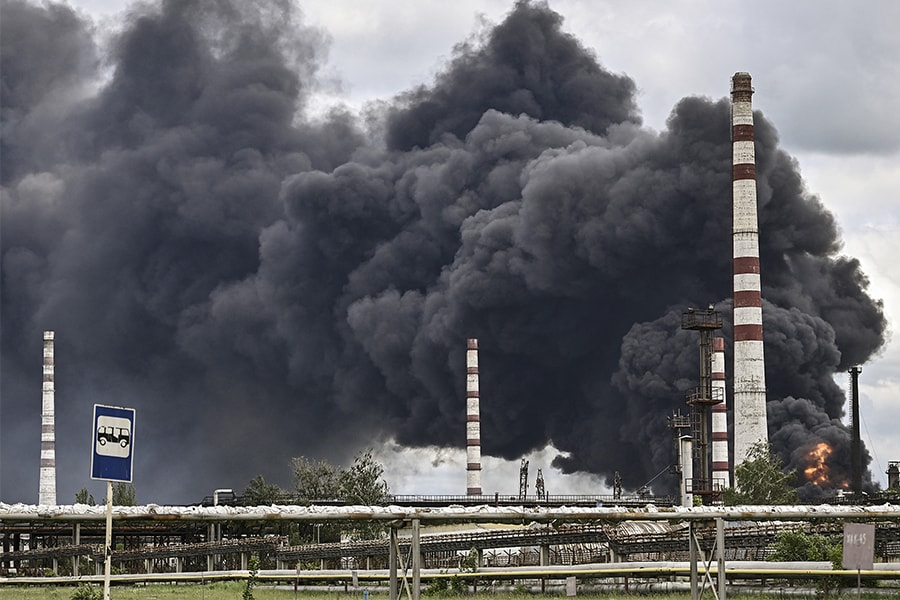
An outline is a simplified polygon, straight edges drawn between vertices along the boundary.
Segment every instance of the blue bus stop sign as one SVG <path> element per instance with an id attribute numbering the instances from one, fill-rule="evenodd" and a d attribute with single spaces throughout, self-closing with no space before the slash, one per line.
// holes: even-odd
<path id="1" fill-rule="evenodd" d="M 130 483 L 132 479 L 135 410 L 130 408 L 116 407 L 94 404 L 92 447 L 91 478 L 95 479 Z"/>

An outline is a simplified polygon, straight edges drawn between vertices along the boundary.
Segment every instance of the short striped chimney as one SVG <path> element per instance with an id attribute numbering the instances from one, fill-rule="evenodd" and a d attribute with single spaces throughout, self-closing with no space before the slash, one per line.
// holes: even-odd
<path id="1" fill-rule="evenodd" d="M 733 203 L 733 310 L 734 342 L 734 461 L 736 467 L 747 459 L 751 446 L 759 441 L 767 442 L 766 392 L 763 341 L 756 178 L 751 76 L 747 73 L 739 72 L 732 77 Z"/>
<path id="2" fill-rule="evenodd" d="M 688 435 L 679 438 L 679 459 L 681 467 L 681 476 L 680 487 L 681 505 L 684 507 L 692 507 L 694 503 L 692 486 L 694 478 L 693 475 L 693 438 Z"/>
<path id="3" fill-rule="evenodd" d="M 54 398 L 54 341 L 55 335 L 54 331 L 43 331 L 43 373 L 42 396 L 41 440 L 40 463 L 39 496 L 38 504 L 43 505 L 56 505 L 55 433 Z"/>
<path id="4" fill-rule="evenodd" d="M 712 476 L 715 490 L 718 486 L 722 489 L 731 487 L 729 472 L 728 434 L 726 413 L 727 409 L 725 381 L 725 366 L 724 339 L 716 336 L 713 340 L 713 349 L 711 375 L 712 397 L 723 401 L 711 406 L 712 416 L 711 430 L 712 450 Z"/>
<path id="5" fill-rule="evenodd" d="M 466 394 L 467 398 L 467 423 L 466 427 L 467 437 L 467 495 L 474 496 L 482 496 L 481 479 L 481 453 L 480 430 L 480 403 L 478 357 L 478 340 L 470 337 L 467 341 L 467 352 L 466 356 L 467 372 Z"/>

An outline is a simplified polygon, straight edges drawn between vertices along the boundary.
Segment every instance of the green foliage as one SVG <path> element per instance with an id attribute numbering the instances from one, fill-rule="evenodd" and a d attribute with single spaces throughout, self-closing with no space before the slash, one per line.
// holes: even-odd
<path id="1" fill-rule="evenodd" d="M 769 561 L 830 561 L 835 569 L 840 569 L 842 561 L 842 545 L 840 539 L 831 539 L 820 534 L 809 534 L 799 531 L 785 531 L 780 534 L 776 542 L 774 553 L 769 557 Z"/>
<path id="2" fill-rule="evenodd" d="M 294 502 L 293 495 L 276 484 L 268 484 L 261 474 L 252 479 L 242 493 L 242 501 L 249 506 L 270 506 L 276 504 L 290 504 Z M 301 536 L 300 527 L 297 522 L 283 521 L 270 525 L 274 534 L 288 536 L 290 545 L 297 545 L 310 540 Z M 254 535 L 252 526 L 244 523 L 231 522 L 228 530 L 230 535 Z"/>
<path id="3" fill-rule="evenodd" d="M 479 554 L 477 549 L 473 547 L 467 554 L 466 558 L 461 562 L 460 567 L 461 572 L 475 573 L 477 571 L 479 564 Z"/>
<path id="4" fill-rule="evenodd" d="M 374 460 L 371 450 L 367 449 L 356 455 L 353 464 L 348 468 L 342 468 L 321 460 L 314 462 L 303 456 L 292 459 L 292 466 L 294 474 L 294 490 L 299 503 L 308 503 L 320 500 L 340 500 L 349 504 L 374 505 L 382 503 L 388 498 L 389 492 L 388 486 L 383 477 L 384 470 L 382 465 Z"/>
<path id="5" fill-rule="evenodd" d="M 466 580 L 461 577 L 454 576 L 448 579 L 444 578 L 435 580 L 430 584 L 426 590 L 426 594 L 440 596 L 459 596 L 468 594 L 468 586 Z M 478 568 L 478 549 L 472 548 L 460 563 L 459 570 L 460 573 L 475 573 Z"/>
<path id="6" fill-rule="evenodd" d="M 881 497 L 887 502 L 892 504 L 896 504 L 900 503 L 900 488 L 895 487 L 893 488 L 888 488 L 881 492 Z"/>
<path id="7" fill-rule="evenodd" d="M 112 486 L 112 504 L 115 506 L 137 506 L 135 487 L 134 489 L 134 484 L 122 482 L 114 482 Z M 101 502 L 101 504 L 106 504 L 108 498 L 104 497 Z"/>
<path id="8" fill-rule="evenodd" d="M 353 464 L 347 469 L 341 470 L 339 474 L 340 495 L 346 503 L 372 506 L 383 503 L 388 497 L 389 491 L 387 483 L 383 479 L 384 467 L 373 459 L 371 450 L 367 449 L 355 456 Z"/>
<path id="9" fill-rule="evenodd" d="M 785 531 L 780 534 L 776 542 L 774 553 L 768 557 L 770 561 L 798 562 L 809 561 L 830 561 L 835 569 L 842 569 L 842 543 L 840 538 L 829 538 L 820 534 L 809 534 L 799 531 Z M 831 575 L 810 580 L 806 583 L 814 583 L 827 598 L 829 589 L 835 587 L 839 581 L 837 577 Z"/>
<path id="10" fill-rule="evenodd" d="M 71 600 L 103 600 L 103 593 L 102 588 L 97 587 L 90 584 L 79 584 L 70 597 Z"/>
<path id="11" fill-rule="evenodd" d="M 431 581 L 423 591 L 424 595 L 429 596 L 444 596 L 449 595 L 449 583 L 447 578 L 439 578 Z"/>
<path id="12" fill-rule="evenodd" d="M 113 484 L 113 504 L 117 506 L 136 506 L 137 504 L 135 486 L 131 483 L 117 482 Z"/>
<path id="13" fill-rule="evenodd" d="M 455 595 L 464 595 L 468 594 L 468 586 L 465 580 L 459 577 L 453 576 L 450 581 L 450 588 L 451 592 Z"/>
<path id="14" fill-rule="evenodd" d="M 323 460 L 314 462 L 302 456 L 292 459 L 292 465 L 294 476 L 294 490 L 299 503 L 310 503 L 316 500 L 331 500 L 340 498 L 340 473 L 339 468 Z"/>
<path id="15" fill-rule="evenodd" d="M 388 484 L 383 479 L 384 468 L 372 456 L 371 450 L 365 450 L 355 456 L 353 464 L 348 468 L 341 468 L 322 460 L 314 462 L 304 457 L 293 458 L 292 464 L 294 475 L 294 487 L 298 502 L 309 504 L 319 500 L 339 500 L 349 504 L 372 505 L 382 504 L 389 496 Z M 372 539 L 383 534 L 383 527 L 377 523 L 361 523 L 348 534 L 357 539 Z M 340 539 L 340 530 L 337 524 L 325 524 L 315 531 L 312 539 L 318 541 L 336 541 Z"/>
<path id="16" fill-rule="evenodd" d="M 340 498 L 340 489 L 339 468 L 323 460 L 315 462 L 302 456 L 292 459 L 292 467 L 294 475 L 294 487 L 295 501 L 301 504 L 310 504 L 317 500 L 332 500 Z M 340 528 L 337 524 L 325 523 L 307 524 L 300 525 L 300 535 L 308 541 L 313 542 L 331 542 L 340 540 Z"/>
<path id="17" fill-rule="evenodd" d="M 248 485 L 244 490 L 242 494 L 245 504 L 252 506 L 267 506 L 284 502 L 291 499 L 289 493 L 276 484 L 268 484 L 262 475 L 259 475 L 251 480 Z"/>
<path id="18" fill-rule="evenodd" d="M 424 589 L 424 594 L 428 596 L 448 597 L 468 595 L 468 587 L 465 581 L 461 578 L 454 575 L 449 578 L 441 578 L 432 580 L 430 584 Z"/>
<path id="19" fill-rule="evenodd" d="M 83 487 L 80 491 L 76 492 L 75 497 L 76 503 L 80 504 L 84 504 L 92 506 L 97 505 L 92 494 L 90 494 L 87 488 Z"/>
<path id="20" fill-rule="evenodd" d="M 257 556 L 251 556 L 249 563 L 249 576 L 246 582 L 245 587 L 242 593 L 242 600 L 254 600 L 253 589 L 257 583 L 259 568 L 259 560 Z"/>
<path id="21" fill-rule="evenodd" d="M 787 505 L 796 504 L 798 498 L 795 486 L 795 469 L 785 472 L 783 463 L 780 458 L 773 454 L 768 443 L 760 441 L 750 447 L 747 460 L 735 467 L 735 481 L 741 487 L 726 489 L 724 496 L 725 505 Z"/>
<path id="22" fill-rule="evenodd" d="M 372 458 L 371 450 L 367 449 L 354 457 L 354 462 L 349 468 L 340 470 L 339 477 L 341 498 L 348 504 L 356 504 L 369 506 L 382 504 L 387 500 L 389 492 L 387 483 L 383 479 L 383 466 Z M 350 534 L 357 539 L 374 539 L 384 533 L 383 526 L 375 522 L 358 524 Z"/>

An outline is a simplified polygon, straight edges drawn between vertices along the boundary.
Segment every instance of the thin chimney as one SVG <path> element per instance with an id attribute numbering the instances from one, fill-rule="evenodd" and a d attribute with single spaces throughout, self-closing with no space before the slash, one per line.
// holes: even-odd
<path id="1" fill-rule="evenodd" d="M 41 442 L 39 492 L 39 505 L 56 505 L 55 431 L 54 400 L 54 341 L 55 335 L 54 331 L 43 331 L 43 374 L 42 397 Z"/>
<path id="2" fill-rule="evenodd" d="M 859 398 L 859 387 L 858 383 L 862 368 L 858 366 L 854 366 L 849 369 L 851 380 L 851 488 L 857 499 L 862 495 L 862 451 L 860 431 Z"/>
<path id="3" fill-rule="evenodd" d="M 467 495 L 474 496 L 482 496 L 481 479 L 480 403 L 478 360 L 478 340 L 470 337 L 467 341 L 467 427 Z"/>
<path id="4" fill-rule="evenodd" d="M 766 404 L 765 364 L 764 359 L 756 177 L 751 77 L 748 73 L 738 72 L 732 78 L 733 202 L 733 313 L 734 335 L 734 461 L 736 467 L 747 459 L 750 448 L 757 442 L 768 442 Z"/>
<path id="5" fill-rule="evenodd" d="M 729 469 L 728 431 L 727 426 L 727 404 L 725 384 L 725 368 L 724 339 L 716 336 L 713 340 L 713 350 L 711 375 L 714 398 L 721 398 L 722 402 L 715 404 L 711 407 L 712 417 L 712 475 L 714 488 L 721 486 L 721 490 L 731 487 Z"/>

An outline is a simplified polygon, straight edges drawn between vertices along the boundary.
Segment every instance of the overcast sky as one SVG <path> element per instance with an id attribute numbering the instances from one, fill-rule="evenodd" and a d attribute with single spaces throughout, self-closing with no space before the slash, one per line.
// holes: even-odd
<path id="1" fill-rule="evenodd" d="M 795 157 L 806 186 L 835 215 L 847 255 L 858 258 L 870 280 L 869 295 L 883 300 L 890 332 L 896 332 L 900 303 L 900 204 L 896 191 L 900 185 L 900 38 L 895 31 L 900 19 L 900 4 L 890 0 L 855 3 L 816 0 L 743 2 L 697 1 L 656 2 L 578 1 L 549 1 L 548 5 L 565 19 L 562 27 L 592 51 L 605 70 L 630 77 L 637 85 L 637 104 L 645 127 L 662 132 L 672 109 L 685 96 L 701 96 L 716 100 L 728 96 L 731 75 L 737 71 L 750 71 L 755 89 L 754 108 L 762 111 L 778 131 L 781 147 Z M 324 114 L 328 108 L 341 103 L 356 111 L 422 84 L 430 84 L 453 54 L 455 45 L 505 17 L 513 4 L 508 1 L 314 1 L 300 2 L 306 24 L 322 29 L 329 40 L 327 58 L 319 73 L 322 86 L 309 105 L 312 112 Z M 894 334 L 877 357 L 864 365 L 860 383 L 863 438 L 873 457 L 873 479 L 884 484 L 887 461 L 900 459 L 900 342 Z M 459 493 L 464 487 L 464 452 L 460 450 L 421 450 L 395 453 L 388 447 L 377 454 L 388 466 L 388 480 L 395 493 Z M 532 474 L 542 466 L 550 493 L 594 491 L 601 484 L 592 477 L 564 476 L 549 468 L 553 450 L 531 455 Z M 121 27 L 120 1 L 73 0 L 71 4 L 94 20 L 100 37 Z M 519 463 L 487 459 L 482 481 L 485 492 L 515 490 Z M 846 389 L 847 377 L 839 373 L 836 380 Z"/>

